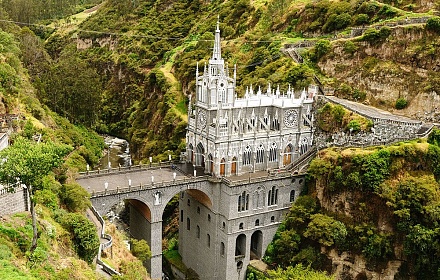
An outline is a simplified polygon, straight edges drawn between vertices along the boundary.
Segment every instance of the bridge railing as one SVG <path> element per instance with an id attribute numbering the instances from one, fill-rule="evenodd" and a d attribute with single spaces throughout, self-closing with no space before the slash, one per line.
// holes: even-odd
<path id="1" fill-rule="evenodd" d="M 124 173 L 137 172 L 140 170 L 156 170 L 162 168 L 173 167 L 172 162 L 166 161 L 168 162 L 163 162 L 148 164 L 143 164 L 127 166 L 122 166 L 114 168 L 99 169 L 95 170 L 87 171 L 83 172 L 79 172 L 79 176 L 82 177 L 94 177 L 105 176 L 112 173 Z"/>
<path id="2" fill-rule="evenodd" d="M 185 177 L 182 179 L 171 180 L 169 181 L 153 182 L 141 184 L 134 186 L 125 186 L 123 187 L 117 186 L 116 189 L 107 190 L 99 191 L 93 191 L 91 195 L 93 197 L 98 197 L 103 196 L 114 195 L 122 193 L 126 193 L 145 190 L 170 186 L 184 184 L 202 182 L 212 178 L 209 176 L 198 176 L 196 177 Z"/>
<path id="3" fill-rule="evenodd" d="M 229 186 L 235 186 L 247 184 L 252 183 L 256 183 L 268 180 L 269 177 L 271 179 L 276 178 L 286 178 L 291 176 L 291 174 L 281 169 L 277 170 L 278 172 L 270 173 L 269 171 L 267 176 L 251 177 L 250 175 L 249 178 L 240 180 L 231 180 L 225 177 L 220 178 L 222 182 Z"/>
<path id="4" fill-rule="evenodd" d="M 112 246 L 112 237 L 109 235 L 105 233 L 105 223 L 103 219 L 93 206 L 92 205 L 91 210 L 92 212 L 98 220 L 101 225 L 102 229 L 101 228 L 100 238 L 102 238 L 108 240 L 108 241 L 104 243 L 100 243 L 97 258 L 97 264 L 101 265 L 103 270 L 109 274 L 110 275 L 120 275 L 120 273 L 107 264 L 101 260 L 101 257 L 102 251 Z"/>

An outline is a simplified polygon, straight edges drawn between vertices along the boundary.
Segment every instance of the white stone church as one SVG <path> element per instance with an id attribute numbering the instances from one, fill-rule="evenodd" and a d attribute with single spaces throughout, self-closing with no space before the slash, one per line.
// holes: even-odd
<path id="1" fill-rule="evenodd" d="M 188 129 L 186 138 L 187 148 L 187 161 L 204 168 L 206 173 L 216 176 L 226 176 L 239 175 L 250 172 L 282 168 L 290 163 L 307 151 L 313 142 L 313 119 L 312 108 L 317 89 L 315 85 L 299 93 L 293 91 L 289 88 L 286 92 L 281 92 L 278 85 L 275 90 L 269 83 L 266 89 L 249 87 L 242 98 L 237 97 L 236 88 L 236 66 L 232 77 L 229 76 L 229 72 L 221 55 L 220 31 L 217 23 L 214 46 L 212 56 L 200 75 L 198 69 L 196 75 L 196 89 L 195 100 L 189 104 Z"/>
<path id="2" fill-rule="evenodd" d="M 314 97 L 317 93 L 317 88 L 313 87 L 296 94 L 291 89 L 282 94 L 277 84 L 275 90 L 268 85 L 264 92 L 251 86 L 246 91 L 243 98 L 238 98 L 236 91 L 236 66 L 231 78 L 221 54 L 220 31 L 217 23 L 214 46 L 212 56 L 200 75 L 197 69 L 195 98 L 189 103 L 186 160 L 199 169 L 203 168 L 209 176 L 180 193 L 179 206 L 179 252 L 185 265 L 195 271 L 200 279 L 219 280 L 233 279 L 244 280 L 247 266 L 253 261 L 260 261 L 284 217 L 304 186 L 305 180 L 304 175 L 295 175 L 284 168 L 312 148 L 313 136 L 313 109 Z"/>

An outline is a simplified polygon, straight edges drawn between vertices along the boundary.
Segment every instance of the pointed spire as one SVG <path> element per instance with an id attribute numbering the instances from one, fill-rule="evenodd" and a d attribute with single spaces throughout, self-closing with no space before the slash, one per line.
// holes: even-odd
<path id="1" fill-rule="evenodd" d="M 221 46 L 220 37 L 219 20 L 219 14 L 218 16 L 217 25 L 215 33 L 215 39 L 213 51 L 212 59 L 216 60 L 220 60 L 221 58 Z"/>
<path id="2" fill-rule="evenodd" d="M 197 61 L 196 68 L 196 79 L 199 75 L 199 70 L 198 63 Z"/>
<path id="3" fill-rule="evenodd" d="M 207 66 L 205 61 L 204 68 L 204 75 L 207 75 Z"/>
<path id="4" fill-rule="evenodd" d="M 261 87 L 260 85 L 257 92 L 257 96 L 261 96 Z"/>
<path id="5" fill-rule="evenodd" d="M 250 88 L 249 94 L 252 96 L 254 94 L 252 85 L 251 83 Z"/>
<path id="6" fill-rule="evenodd" d="M 271 94 L 271 85 L 269 81 L 267 91 L 267 95 L 270 96 Z"/>

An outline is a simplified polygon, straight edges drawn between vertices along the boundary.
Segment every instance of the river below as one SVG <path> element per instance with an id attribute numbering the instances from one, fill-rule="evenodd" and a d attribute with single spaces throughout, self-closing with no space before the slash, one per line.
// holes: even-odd
<path id="1" fill-rule="evenodd" d="M 104 136 L 104 140 L 108 148 L 105 153 L 105 155 L 101 158 L 97 167 L 101 169 L 114 168 L 132 165 L 131 164 L 131 159 L 129 147 L 129 143 L 125 139 L 121 139 L 113 136 Z"/>

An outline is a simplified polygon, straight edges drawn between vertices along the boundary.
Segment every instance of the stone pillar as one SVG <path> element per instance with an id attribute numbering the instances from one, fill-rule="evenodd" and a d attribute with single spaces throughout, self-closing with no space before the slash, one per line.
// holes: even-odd
<path id="1" fill-rule="evenodd" d="M 151 223 L 151 235 L 150 248 L 152 255 L 150 262 L 150 276 L 152 280 L 162 280 L 162 221 L 158 221 Z"/>

